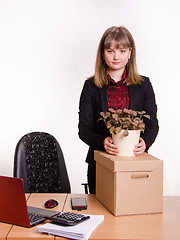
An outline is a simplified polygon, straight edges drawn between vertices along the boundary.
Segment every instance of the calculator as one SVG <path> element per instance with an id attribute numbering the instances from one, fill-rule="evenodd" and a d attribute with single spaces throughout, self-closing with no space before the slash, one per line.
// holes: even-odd
<path id="1" fill-rule="evenodd" d="M 47 219 L 50 219 L 52 223 L 58 224 L 61 225 L 73 226 L 84 221 L 89 219 L 91 217 L 86 215 L 76 213 L 68 212 L 61 212 L 61 213 L 53 217 Z"/>

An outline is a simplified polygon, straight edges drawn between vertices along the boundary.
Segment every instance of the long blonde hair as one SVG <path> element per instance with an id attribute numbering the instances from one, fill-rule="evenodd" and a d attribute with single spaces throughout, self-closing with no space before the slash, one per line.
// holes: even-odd
<path id="1" fill-rule="evenodd" d="M 135 43 L 133 38 L 131 34 L 126 28 L 122 26 L 118 27 L 114 26 L 115 27 L 108 28 L 104 33 L 100 41 L 97 53 L 95 69 L 94 80 L 95 85 L 101 88 L 103 85 L 107 85 L 108 83 L 107 70 L 108 67 L 103 57 L 104 53 L 104 49 L 109 49 L 112 41 L 115 41 L 116 45 L 116 48 L 120 48 L 121 46 L 130 48 L 131 50 L 131 57 L 128 62 L 126 66 L 126 84 L 129 85 L 136 84 L 140 84 L 143 80 L 141 76 L 137 73 L 136 62 L 136 52 Z"/>

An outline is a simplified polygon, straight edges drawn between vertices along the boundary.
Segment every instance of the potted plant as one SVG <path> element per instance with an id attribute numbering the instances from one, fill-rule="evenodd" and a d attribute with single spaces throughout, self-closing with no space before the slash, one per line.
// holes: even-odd
<path id="1" fill-rule="evenodd" d="M 98 120 L 103 120 L 112 135 L 113 140 L 114 142 L 118 147 L 120 156 L 134 156 L 133 151 L 135 145 L 139 142 L 140 132 L 145 130 L 145 124 L 143 121 L 143 117 L 150 119 L 150 116 L 144 111 L 136 111 L 129 109 L 122 109 L 124 110 L 119 109 L 115 110 L 111 108 L 110 108 L 108 112 L 102 112 L 99 114 L 103 117 Z"/>

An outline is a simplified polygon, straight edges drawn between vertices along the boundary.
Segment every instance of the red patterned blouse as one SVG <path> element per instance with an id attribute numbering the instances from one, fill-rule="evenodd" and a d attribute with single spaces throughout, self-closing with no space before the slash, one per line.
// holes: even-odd
<path id="1" fill-rule="evenodd" d="M 108 103 L 108 108 L 119 109 L 129 108 L 129 93 L 127 85 L 124 82 L 124 81 L 126 78 L 126 70 L 125 70 L 122 76 L 121 80 L 116 83 L 111 77 L 108 73 L 108 77 L 109 79 L 107 95 Z"/>

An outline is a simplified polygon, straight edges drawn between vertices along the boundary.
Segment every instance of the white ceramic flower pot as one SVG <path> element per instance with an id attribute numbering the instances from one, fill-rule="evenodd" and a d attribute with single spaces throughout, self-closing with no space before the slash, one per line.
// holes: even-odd
<path id="1" fill-rule="evenodd" d="M 124 130 L 123 129 L 120 133 L 116 134 L 112 134 L 112 137 L 115 145 L 117 145 L 119 150 L 118 156 L 136 156 L 133 153 L 134 147 L 139 141 L 140 134 L 140 130 L 128 130 L 129 134 L 128 136 L 124 137 L 123 134 Z"/>

